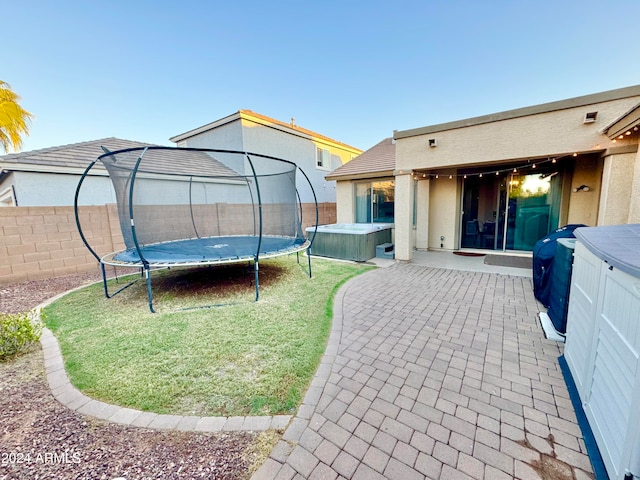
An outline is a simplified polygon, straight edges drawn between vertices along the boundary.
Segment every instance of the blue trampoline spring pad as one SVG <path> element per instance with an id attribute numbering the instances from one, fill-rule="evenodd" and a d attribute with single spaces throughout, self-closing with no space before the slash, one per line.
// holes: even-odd
<path id="1" fill-rule="evenodd" d="M 144 259 L 151 265 L 214 263 L 230 262 L 254 258 L 260 241 L 260 248 L 259 257 L 266 257 L 280 255 L 300 250 L 305 248 L 306 239 L 293 237 L 271 236 L 262 236 L 261 241 L 259 236 L 223 236 L 180 240 L 141 246 L 141 252 Z M 141 264 L 140 257 L 136 248 L 130 248 L 112 255 L 112 261 L 127 264 Z M 104 263 L 110 262 L 103 259 Z"/>

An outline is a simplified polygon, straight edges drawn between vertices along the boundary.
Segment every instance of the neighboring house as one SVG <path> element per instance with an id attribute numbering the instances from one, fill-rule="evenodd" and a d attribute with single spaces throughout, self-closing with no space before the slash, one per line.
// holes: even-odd
<path id="1" fill-rule="evenodd" d="M 179 147 L 223 149 L 257 153 L 280 158 L 294 162 L 305 172 L 313 186 L 319 203 L 336 203 L 335 182 L 325 180 L 325 175 L 340 166 L 348 162 L 363 151 L 298 126 L 293 123 L 287 123 L 247 110 L 240 110 L 235 113 L 208 124 L 170 138 Z M 305 187 L 303 179 L 298 179 L 300 197 L 303 204 L 313 202 L 313 197 L 309 189 Z M 229 163 L 229 167 L 244 174 L 247 166 Z M 220 160 L 225 162 L 225 157 L 221 155 Z"/>
<path id="2" fill-rule="evenodd" d="M 102 145 L 112 151 L 121 149 L 151 145 L 146 143 L 120 139 L 111 137 L 102 139 L 0 156 L 0 206 L 72 206 L 78 181 L 89 164 L 103 154 Z M 116 202 L 113 190 L 105 169 L 98 163 L 91 172 L 91 178 L 87 180 L 91 185 L 91 198 L 84 197 L 80 203 L 86 205 L 103 205 Z"/>
<path id="3" fill-rule="evenodd" d="M 337 223 L 394 223 L 394 197 L 395 141 L 390 137 L 380 142 L 351 161 L 335 170 L 325 177 L 328 180 L 333 180 L 337 182 Z"/>
<path id="4" fill-rule="evenodd" d="M 394 207 L 395 259 L 410 260 L 414 249 L 530 251 L 537 240 L 562 225 L 579 223 L 594 226 L 640 222 L 640 155 L 638 151 L 640 120 L 640 85 L 442 124 L 395 132 Z M 377 173 L 377 167 L 365 167 L 348 175 L 343 168 L 337 170 L 328 177 L 338 180 L 339 222 L 359 221 L 357 199 L 358 183 L 367 178 L 389 178 Z"/>

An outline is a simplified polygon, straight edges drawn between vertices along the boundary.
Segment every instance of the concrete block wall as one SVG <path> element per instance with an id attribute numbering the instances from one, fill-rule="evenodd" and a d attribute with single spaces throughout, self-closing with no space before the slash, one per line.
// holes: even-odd
<path id="1" fill-rule="evenodd" d="M 89 271 L 97 269 L 97 262 L 82 242 L 76 226 L 73 207 L 9 207 L 0 209 L 0 284 L 12 283 L 36 280 Z M 114 250 L 114 239 L 116 246 L 122 245 L 122 239 L 113 235 L 108 206 L 95 207 L 82 207 L 81 214 L 90 221 L 83 223 L 83 232 L 100 255 Z"/>
<path id="2" fill-rule="evenodd" d="M 77 229 L 73 207 L 64 206 L 60 207 L 12 207 L 0 208 L 0 285 L 54 277 L 97 270 L 98 266 L 97 261 L 85 246 Z M 80 207 L 79 211 L 83 232 L 87 240 L 100 256 L 125 248 L 119 222 L 116 204 Z M 319 207 L 319 224 L 336 223 L 336 203 L 321 203 Z M 315 212 L 313 204 L 303 204 L 303 223 L 305 227 L 315 222 Z M 238 213 L 231 208 L 226 214 L 238 219 L 233 213 Z"/>

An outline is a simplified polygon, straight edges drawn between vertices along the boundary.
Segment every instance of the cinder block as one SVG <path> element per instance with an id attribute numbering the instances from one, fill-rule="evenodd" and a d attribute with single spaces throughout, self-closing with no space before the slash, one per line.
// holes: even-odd
<path id="1" fill-rule="evenodd" d="M 37 263 L 39 263 L 43 261 L 50 260 L 50 256 L 48 252 L 38 252 L 36 253 L 25 253 L 24 256 L 25 263 L 39 262 Z"/>
<path id="2" fill-rule="evenodd" d="M 36 251 L 35 245 L 31 244 L 25 244 L 21 245 L 13 245 L 7 246 L 7 253 L 11 256 L 15 256 L 35 253 Z"/>
<path id="3" fill-rule="evenodd" d="M 25 232 L 25 233 L 48 234 L 53 233 L 57 233 L 58 231 L 58 224 L 48 224 L 44 223 L 46 224 L 36 225 L 30 226 L 29 229 L 33 232 Z"/>
<path id="4" fill-rule="evenodd" d="M 0 236 L 0 246 L 20 245 L 23 243 L 20 235 L 10 235 L 4 236 Z"/>
<path id="5" fill-rule="evenodd" d="M 35 263 L 25 263 L 12 265 L 12 272 L 15 274 L 27 274 L 36 272 L 41 271 L 37 262 Z"/>
<path id="6" fill-rule="evenodd" d="M 54 269 L 54 275 L 57 276 L 69 275 L 72 274 L 77 273 L 77 270 L 75 266 L 64 266 L 66 267 L 58 268 Z"/>
<path id="7" fill-rule="evenodd" d="M 76 256 L 78 257 L 67 258 L 63 259 L 65 266 L 75 266 L 82 265 L 86 264 L 86 260 L 84 256 Z"/>
<path id="8" fill-rule="evenodd" d="M 37 243 L 36 244 L 36 251 L 41 252 L 48 252 L 58 250 L 60 250 L 61 246 L 60 242 L 39 242 Z"/>
<path id="9" fill-rule="evenodd" d="M 41 215 L 25 215 L 17 217 L 16 222 L 17 225 L 26 225 L 43 224 L 44 222 L 44 217 Z"/>
<path id="10" fill-rule="evenodd" d="M 40 216 L 51 215 L 55 213 L 55 207 L 52 207 L 41 206 L 37 207 L 26 207 L 28 210 L 28 215 L 31 216 Z"/>
<path id="11" fill-rule="evenodd" d="M 19 283 L 23 282 L 28 281 L 28 277 L 26 273 L 12 273 L 12 274 L 5 276 L 2 277 L 2 282 L 6 284 Z"/>
<path id="12" fill-rule="evenodd" d="M 28 273 L 28 280 L 30 281 L 47 279 L 48 278 L 52 278 L 52 273 L 48 271 L 38 270 L 40 271 Z"/>
<path id="13" fill-rule="evenodd" d="M 7 236 L 12 235 L 24 235 L 34 233 L 33 231 L 34 227 L 40 227 L 40 225 L 5 225 L 2 229 L 3 234 Z"/>
<path id="14" fill-rule="evenodd" d="M 43 217 L 43 223 L 45 224 L 49 224 L 54 225 L 71 223 L 73 223 L 69 221 L 69 217 L 68 215 L 60 214 L 50 214 Z M 75 223 L 75 220 L 72 222 Z"/>
<path id="15" fill-rule="evenodd" d="M 74 252 L 73 249 L 62 249 L 55 251 L 51 251 L 49 252 L 51 257 L 51 259 L 60 259 L 69 258 L 74 256 Z"/>
<path id="16" fill-rule="evenodd" d="M 27 235 L 22 235 L 21 238 L 21 243 L 24 244 L 29 244 L 46 243 L 47 239 L 46 234 L 29 234 Z"/>
<path id="17" fill-rule="evenodd" d="M 48 260 L 39 262 L 40 268 L 41 270 L 46 271 L 50 271 L 49 275 L 52 275 L 55 268 L 59 268 L 64 267 L 64 263 L 62 259 L 57 259 L 53 260 Z"/>
<path id="18" fill-rule="evenodd" d="M 70 232 L 55 232 L 53 233 L 47 233 L 47 240 L 51 242 L 58 242 L 70 240 L 72 239 L 71 236 Z"/>

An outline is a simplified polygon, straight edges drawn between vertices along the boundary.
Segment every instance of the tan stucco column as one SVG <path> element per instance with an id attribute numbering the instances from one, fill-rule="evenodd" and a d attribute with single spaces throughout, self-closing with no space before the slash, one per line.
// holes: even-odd
<path id="1" fill-rule="evenodd" d="M 629 146 L 610 150 L 605 155 L 597 225 L 614 225 L 627 223 L 631 215 L 632 205 L 634 201 L 633 190 L 638 187 L 634 172 L 636 168 L 638 150 L 629 152 Z"/>
<path id="2" fill-rule="evenodd" d="M 417 181 L 416 210 L 416 222 L 415 243 L 416 249 L 428 249 L 429 245 L 429 212 L 430 180 L 427 179 Z"/>
<path id="3" fill-rule="evenodd" d="M 629 211 L 628 223 L 640 223 L 640 147 L 636 154 L 633 171 L 633 178 L 631 190 L 630 206 Z"/>
<path id="4" fill-rule="evenodd" d="M 413 183 L 414 181 L 411 172 L 395 171 L 395 201 L 394 212 L 395 234 L 395 258 L 398 260 L 411 261 L 414 244 L 414 234 L 412 221 L 413 215 Z"/>

